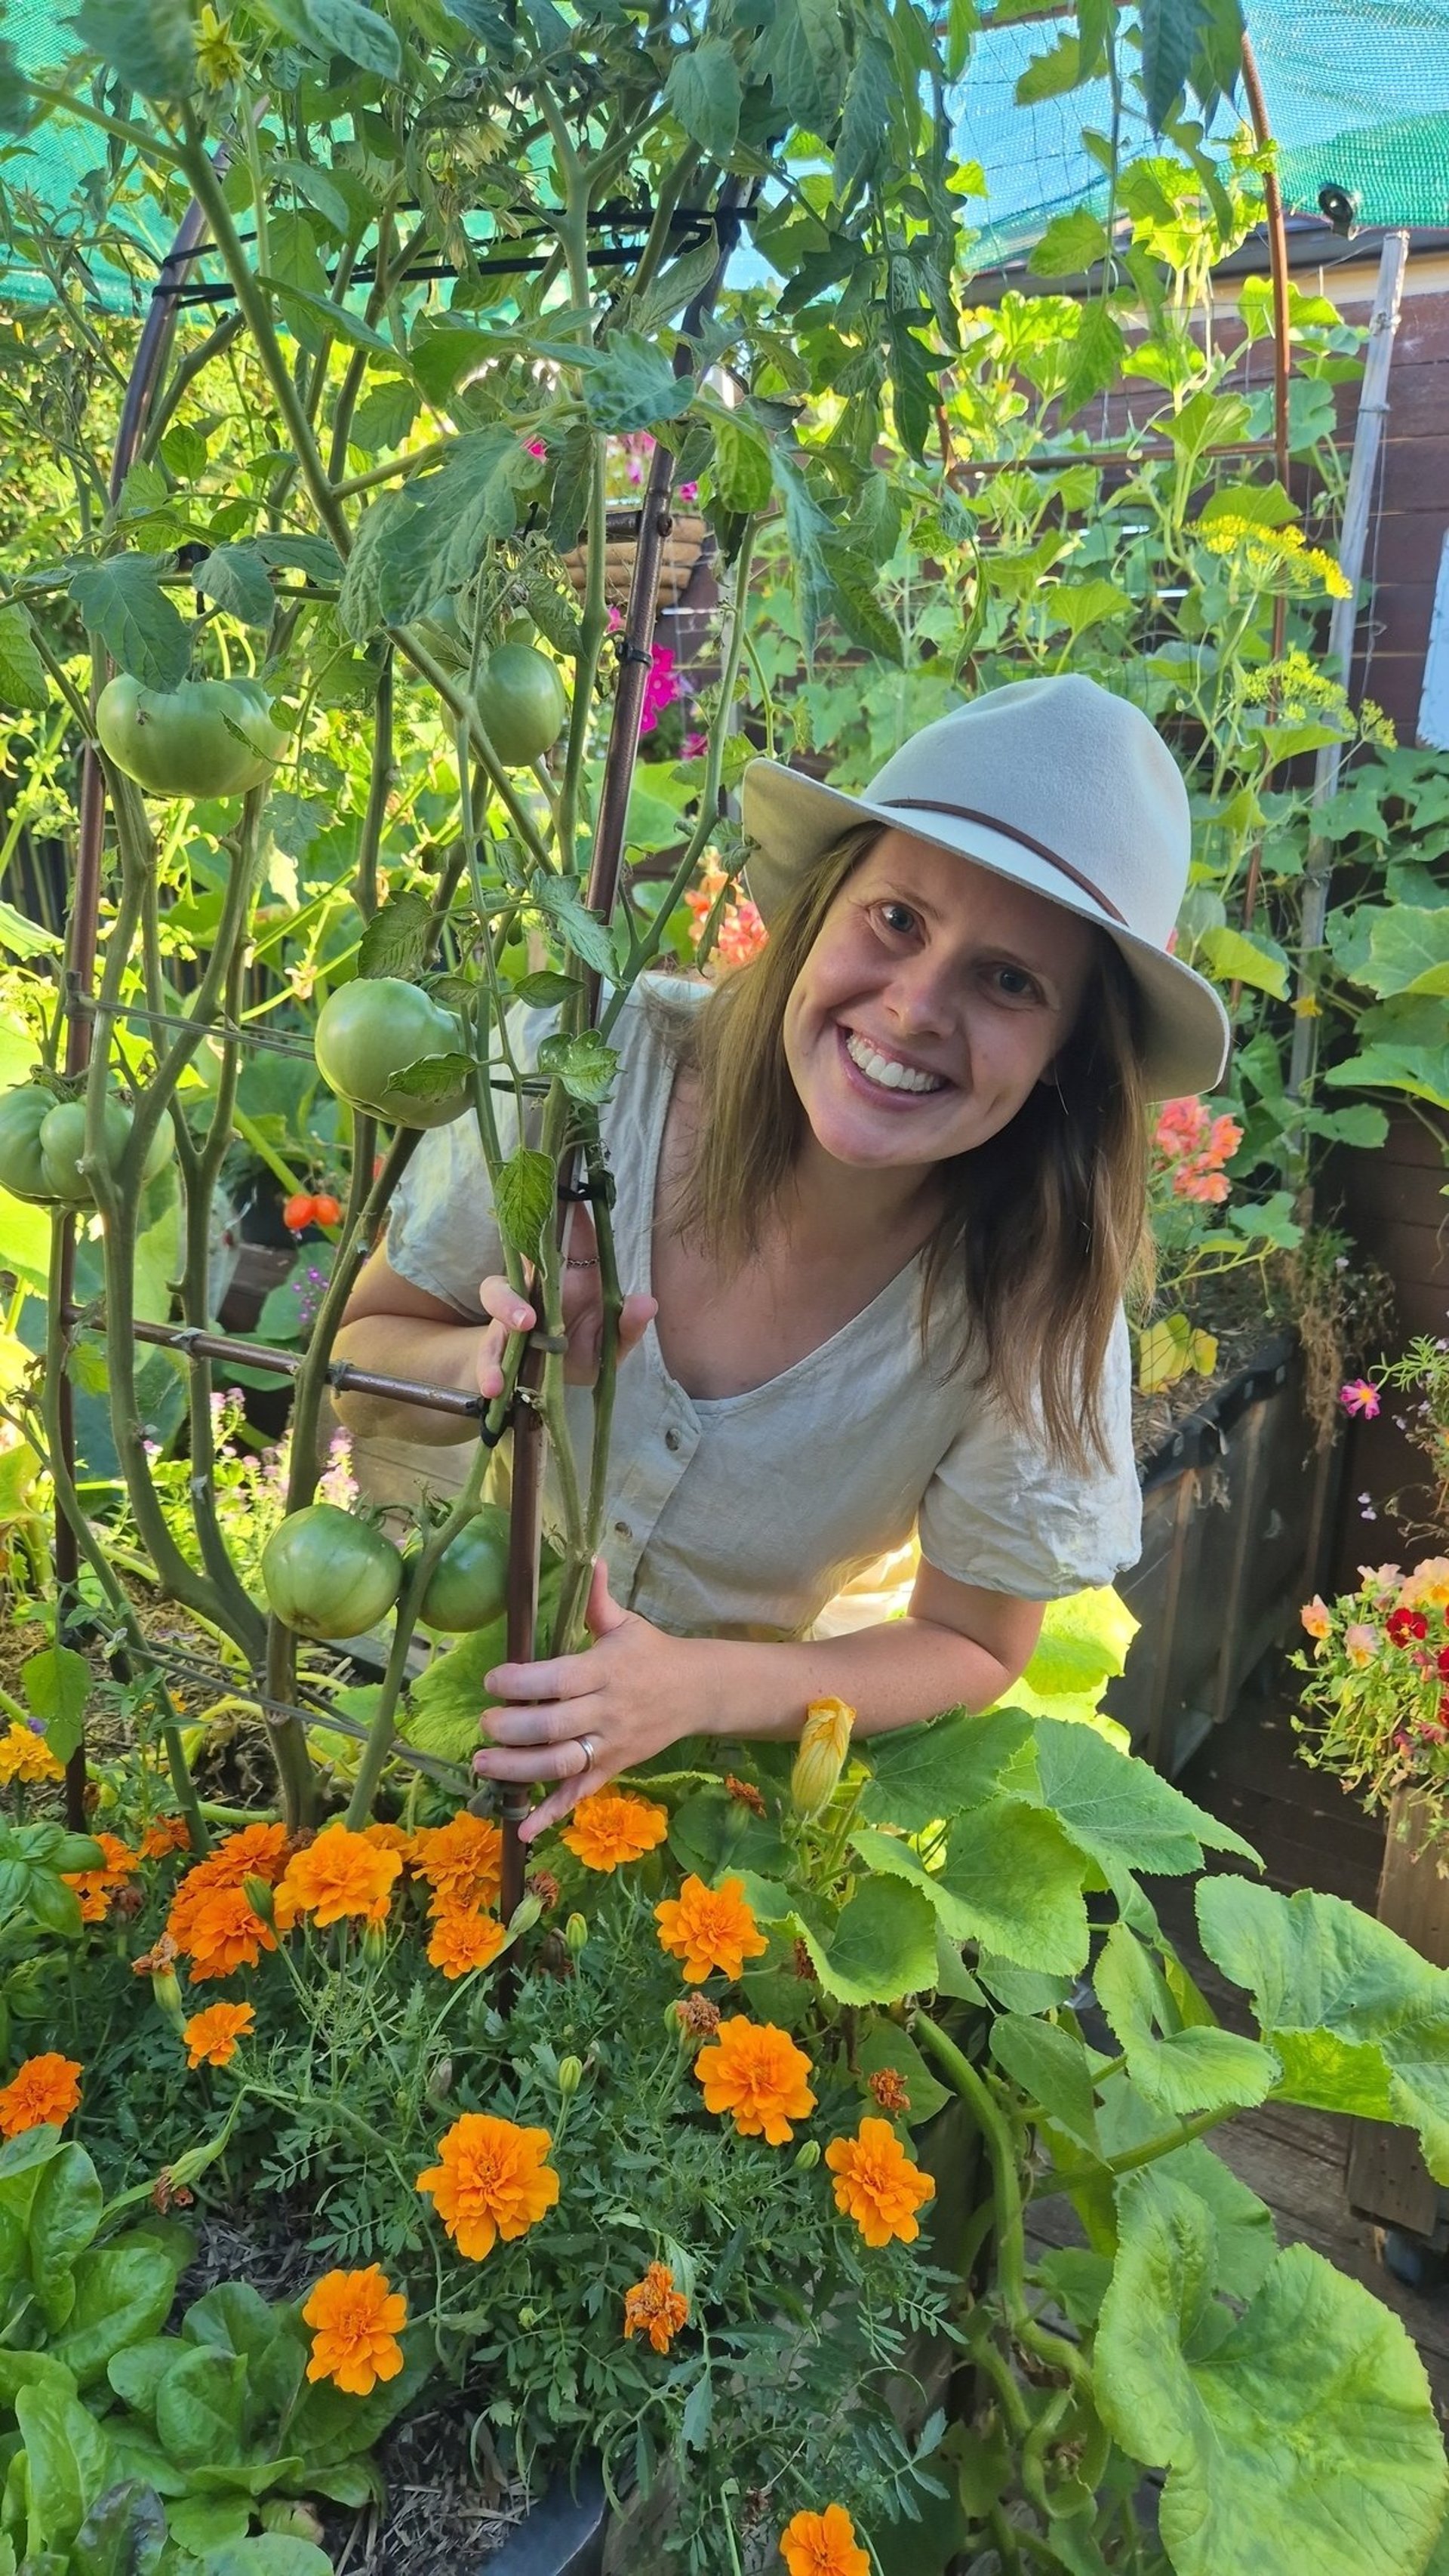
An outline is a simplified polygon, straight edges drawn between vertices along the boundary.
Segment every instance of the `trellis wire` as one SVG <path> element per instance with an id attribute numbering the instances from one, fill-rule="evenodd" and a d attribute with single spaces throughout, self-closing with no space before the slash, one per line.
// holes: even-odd
<path id="1" fill-rule="evenodd" d="M 214 1699 L 243 1699 L 267 1715 L 301 1724 L 304 1729 L 324 1729 L 365 1744 L 369 1730 L 364 1724 L 341 1713 L 319 1696 L 310 1708 L 274 1699 L 266 1693 L 251 1670 L 241 1672 L 209 1661 L 180 1648 L 146 1638 L 145 1659 L 194 1689 L 210 1691 Z M 459 1764 L 452 1764 L 414 1748 L 399 1736 L 392 1747 L 392 1757 L 449 1786 L 465 1785 L 470 1792 L 476 1784 Z M 119 1651 L 139 1662 L 138 1650 L 127 1642 Z"/>

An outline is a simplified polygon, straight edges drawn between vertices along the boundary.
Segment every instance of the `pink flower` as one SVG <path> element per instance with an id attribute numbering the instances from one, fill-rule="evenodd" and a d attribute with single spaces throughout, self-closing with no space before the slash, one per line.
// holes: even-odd
<path id="1" fill-rule="evenodd" d="M 640 734 L 655 730 L 660 714 L 683 694 L 684 682 L 674 668 L 674 655 L 669 648 L 656 644 L 652 649 L 651 667 L 645 682 L 644 700 L 640 723 Z"/>
<path id="2" fill-rule="evenodd" d="M 1193 1161 L 1180 1166 L 1173 1180 L 1174 1194 L 1194 1202 L 1219 1205 L 1228 1198 L 1231 1186 L 1225 1173 L 1201 1168 L 1201 1157 Z"/>
<path id="3" fill-rule="evenodd" d="M 1321 1640 L 1331 1634 L 1332 1612 L 1319 1594 L 1312 1599 L 1300 1612 L 1301 1624 L 1310 1637 Z"/>
<path id="4" fill-rule="evenodd" d="M 679 485 L 677 496 L 681 501 L 692 502 L 698 497 L 698 483 L 692 480 L 686 480 Z"/>
<path id="5" fill-rule="evenodd" d="M 1382 1641 L 1380 1633 L 1368 1624 L 1355 1622 L 1348 1625 L 1344 1633 L 1344 1649 L 1350 1663 L 1357 1669 L 1363 1669 L 1375 1659 Z"/>
<path id="6" fill-rule="evenodd" d="M 1230 1159 L 1242 1142 L 1243 1130 L 1231 1116 L 1221 1115 L 1213 1121 L 1206 1149 L 1215 1161 L 1223 1163 Z"/>
<path id="7" fill-rule="evenodd" d="M 542 458 L 546 456 L 547 450 L 545 442 L 541 438 L 527 442 L 527 451 L 531 456 Z"/>
<path id="8" fill-rule="evenodd" d="M 1339 1391 L 1339 1400 L 1348 1414 L 1374 1418 L 1382 1411 L 1378 1389 L 1369 1381 L 1361 1378 L 1344 1384 Z"/>
<path id="9" fill-rule="evenodd" d="M 1160 1151 L 1174 1158 L 1197 1147 L 1207 1122 L 1207 1114 L 1200 1099 L 1192 1095 L 1168 1100 L 1161 1105 L 1153 1139 Z"/>
<path id="10" fill-rule="evenodd" d="M 707 749 L 707 736 L 701 731 L 691 731 L 685 736 L 680 757 L 687 759 L 702 757 Z"/>

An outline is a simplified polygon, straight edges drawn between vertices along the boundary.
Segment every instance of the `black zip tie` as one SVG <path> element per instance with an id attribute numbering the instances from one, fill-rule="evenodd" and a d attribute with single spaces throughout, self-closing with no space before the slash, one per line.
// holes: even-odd
<path id="1" fill-rule="evenodd" d="M 592 1202 L 611 1206 L 615 1203 L 616 1189 L 612 1173 L 581 1183 L 559 1181 L 556 1195 L 562 1201 L 583 1203 Z"/>
<path id="2" fill-rule="evenodd" d="M 621 651 L 621 660 L 626 665 L 632 664 L 652 669 L 653 658 L 652 653 L 632 644 L 625 644 Z"/>

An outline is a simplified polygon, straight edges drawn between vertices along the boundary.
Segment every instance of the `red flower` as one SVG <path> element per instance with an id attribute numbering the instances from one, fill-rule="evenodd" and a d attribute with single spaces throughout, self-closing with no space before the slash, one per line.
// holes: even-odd
<path id="1" fill-rule="evenodd" d="M 1424 1613 L 1413 1609 L 1397 1608 L 1389 1614 L 1386 1623 L 1387 1634 L 1394 1644 L 1403 1645 L 1413 1640 L 1423 1640 L 1427 1635 L 1427 1619 Z"/>
<path id="2" fill-rule="evenodd" d="M 1436 1661 L 1439 1674 L 1444 1677 L 1449 1678 L 1449 1643 L 1439 1650 Z"/>

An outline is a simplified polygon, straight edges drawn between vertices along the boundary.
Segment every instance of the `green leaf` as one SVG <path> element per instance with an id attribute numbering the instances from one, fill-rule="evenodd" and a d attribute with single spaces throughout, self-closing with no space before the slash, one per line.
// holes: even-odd
<path id="1" fill-rule="evenodd" d="M 619 968 L 609 930 L 582 902 L 574 886 L 539 872 L 530 881 L 530 896 L 583 965 L 616 982 Z"/>
<path id="2" fill-rule="evenodd" d="M 664 92 L 670 108 L 684 130 L 712 160 L 727 164 L 737 139 L 744 90 L 732 47 L 722 36 L 707 36 L 703 42 L 675 55 Z"/>
<path id="3" fill-rule="evenodd" d="M 124 552 L 82 568 L 72 575 L 69 593 L 83 619 L 121 669 L 154 690 L 172 691 L 186 675 L 190 653 L 190 632 L 161 586 L 156 558 Z"/>
<path id="4" fill-rule="evenodd" d="M 158 2494 L 141 2481 L 130 2479 L 107 2489 L 91 2506 L 71 2548 L 71 2576 L 154 2576 L 167 2546 L 167 2518 Z"/>
<path id="5" fill-rule="evenodd" d="M 992 1798 L 1032 1743 L 1032 1722 L 1011 1709 L 978 1716 L 955 1712 L 925 1723 L 872 1737 L 863 1752 L 873 1774 L 862 1792 L 860 1813 L 872 1823 L 892 1825 L 913 1834 Z"/>
<path id="6" fill-rule="evenodd" d="M 1085 272 L 1106 255 L 1109 245 L 1105 224 L 1084 205 L 1054 216 L 1030 253 L 1027 264 L 1033 274 L 1046 278 L 1074 276 Z"/>
<path id="7" fill-rule="evenodd" d="M 225 544 L 214 549 L 196 569 L 193 578 L 197 589 L 225 612 L 250 625 L 264 629 L 270 625 L 275 607 L 275 599 L 267 571 L 256 550 L 245 544 Z"/>
<path id="8" fill-rule="evenodd" d="M 245 2539 L 253 2516 L 249 2497 L 183 2498 L 169 2505 L 167 2517 L 170 2533 L 178 2548 L 202 2558 L 214 2550 Z"/>
<path id="9" fill-rule="evenodd" d="M 542 969 L 525 975 L 517 980 L 512 989 L 517 1000 L 530 1009 L 552 1008 L 562 1004 L 582 989 L 579 979 L 564 975 L 552 969 Z"/>
<path id="10" fill-rule="evenodd" d="M 773 489 L 773 472 L 768 442 L 751 422 L 732 415 L 715 417 L 715 450 L 712 469 L 716 494 L 727 509 L 744 513 L 767 508 Z"/>
<path id="11" fill-rule="evenodd" d="M 883 1878 L 868 1878 L 861 1883 L 832 1926 L 823 1915 L 800 1916 L 802 1935 L 823 1990 L 846 2005 L 896 2001 L 906 1993 L 933 1988 L 936 1970 L 935 1926 L 930 1904 L 918 1890 Z"/>
<path id="12" fill-rule="evenodd" d="M 1416 2127 L 1434 2179 L 1449 2183 L 1449 1972 L 1430 1965 L 1394 1933 L 1341 1900 L 1304 1890 L 1290 1899 L 1234 1876 L 1204 1879 L 1196 1895 L 1203 1946 L 1223 1973 L 1250 1992 L 1264 2039 L 1282 2063 L 1278 2098 Z"/>
<path id="13" fill-rule="evenodd" d="M 1367 956 L 1355 977 L 1382 998 L 1402 994 L 1449 996 L 1449 905 L 1423 909 L 1399 905 L 1387 910 L 1375 908 L 1368 915 L 1370 932 Z"/>
<path id="14" fill-rule="evenodd" d="M 66 1762 L 82 1741 L 84 1715 L 92 1685 L 92 1675 L 86 1659 L 69 1647 L 48 1647 L 28 1657 L 20 1669 L 20 1684 L 28 1706 L 44 1728 L 47 1745 L 58 1761 Z"/>
<path id="15" fill-rule="evenodd" d="M 60 937 L 27 918 L 8 902 L 0 900 L 0 948 L 7 953 L 25 958 L 41 954 L 59 955 L 65 945 Z"/>
<path id="16" fill-rule="evenodd" d="M 1211 925 L 1204 930 L 1198 942 L 1199 952 L 1212 974 L 1224 982 L 1236 981 L 1280 1000 L 1287 999 L 1289 962 L 1280 945 L 1264 934 L 1246 932 L 1224 925 Z"/>
<path id="17" fill-rule="evenodd" d="M 1129 2176 L 1119 2194 L 1120 2245 L 1094 2348 L 1095 2395 L 1105 2423 L 1131 2457 L 1169 2471 L 1160 2509 L 1161 2538 L 1177 2576 L 1240 2576 L 1251 2567 L 1311 2570 L 1314 2576 L 1400 2576 L 1423 2562 L 1443 2514 L 1447 2473 L 1425 2374 L 1401 2324 L 1363 2289 L 1302 2244 L 1277 2255 L 1244 2315 L 1224 2331 L 1212 2297 L 1217 2251 L 1211 2214 L 1189 2191 L 1157 2174 Z"/>
<path id="18" fill-rule="evenodd" d="M 837 0 L 776 0 L 756 49 L 756 62 L 769 78 L 777 101 L 788 117 L 813 135 L 828 136 L 842 107 L 850 51 Z"/>
<path id="19" fill-rule="evenodd" d="M 1132 609 L 1133 603 L 1128 593 L 1117 584 L 1101 576 L 1079 582 L 1060 582 L 1045 592 L 1043 602 L 1052 625 L 1064 625 L 1074 639 L 1095 626 Z"/>
<path id="20" fill-rule="evenodd" d="M 389 83 L 398 81 L 403 63 L 398 36 L 385 18 L 355 0 L 300 0 L 301 12 L 319 51 L 341 55 L 355 66 Z"/>
<path id="21" fill-rule="evenodd" d="M 0 607 L 0 705 L 16 709 L 45 708 L 49 702 L 49 685 L 45 669 L 36 648 L 30 618 L 20 605 L 10 604 Z"/>
<path id="22" fill-rule="evenodd" d="M 128 2346 L 114 2356 L 108 2365 L 106 2374 L 109 2385 L 131 2411 L 154 2424 L 155 2403 L 161 2382 L 183 2348 L 176 2337 L 162 2334 Z"/>
<path id="23" fill-rule="evenodd" d="M 416 419 L 419 407 L 416 392 L 406 380 L 398 378 L 375 383 L 356 408 L 349 434 L 348 445 L 371 457 L 400 447 Z"/>
<path id="24" fill-rule="evenodd" d="M 1323 1079 L 1328 1086 L 1386 1088 L 1423 1101 L 1449 1112 L 1449 1041 L 1437 1048 L 1376 1041 L 1363 1046 L 1356 1054 L 1328 1068 Z"/>
<path id="25" fill-rule="evenodd" d="M 572 1038 L 557 1034 L 544 1039 L 537 1050 L 538 1069 L 560 1080 L 571 1097 L 590 1104 L 602 1103 L 608 1096 L 619 1064 L 618 1052 L 604 1041 L 597 1031 L 590 1030 Z"/>
<path id="26" fill-rule="evenodd" d="M 178 2466 L 188 2470 L 233 2466 L 241 2459 L 244 2392 L 247 2379 L 246 2357 L 207 2345 L 181 2350 L 159 2385 L 156 2397 L 156 2430 L 163 2447 Z"/>
<path id="27" fill-rule="evenodd" d="M 1017 106 L 1028 106 L 1066 93 L 1077 86 L 1083 77 L 1080 40 L 1073 35 L 1063 37 L 1046 53 L 1033 58 L 1018 79 L 1014 93 Z"/>
<path id="28" fill-rule="evenodd" d="M 1111 1883 L 1122 1885 L 1126 1871 L 1135 1870 L 1151 1875 L 1177 1875 L 1202 1870 L 1204 1848 L 1227 1850 L 1259 1867 L 1258 1856 L 1238 1834 L 1196 1806 L 1137 1756 L 1119 1751 L 1092 1727 L 1043 1717 L 1034 1721 L 1040 1796 L 1081 1850 L 1094 1860 Z"/>
<path id="29" fill-rule="evenodd" d="M 358 953 L 358 974 L 363 977 L 393 977 L 415 982 L 421 975 L 429 950 L 431 905 L 418 893 L 403 892 L 393 895 L 373 916 L 364 930 Z"/>
<path id="30" fill-rule="evenodd" d="M 939 1877 L 937 1904 L 947 1928 L 957 1939 L 973 1938 L 1014 1965 L 1054 1974 L 1073 1975 L 1085 1964 L 1090 1941 L 1082 1892 L 1083 1860 L 1052 1816 L 1003 1797 L 956 1819 Z"/>
<path id="31" fill-rule="evenodd" d="M 70 22 L 82 44 L 115 71 L 124 85 L 149 100 L 166 101 L 186 97 L 195 85 L 196 70 L 190 16 L 184 0 L 85 0 Z"/>
<path id="32" fill-rule="evenodd" d="M 65 2333 L 54 2339 L 53 2357 L 72 2372 L 81 2388 L 104 2375 L 112 2358 L 127 2345 L 156 2335 L 170 2310 L 180 2258 L 139 2232 L 84 2253 L 75 2267 L 76 2299 Z"/>
<path id="33" fill-rule="evenodd" d="M 500 1169 L 495 1192 L 495 1209 L 505 1242 L 527 1260 L 536 1262 L 544 1228 L 552 1221 L 555 1203 L 556 1173 L 551 1157 L 536 1149 L 524 1147 L 517 1150 Z"/>
<path id="34" fill-rule="evenodd" d="M 1241 520 L 1275 529 L 1298 523 L 1301 513 L 1280 482 L 1274 479 L 1266 483 L 1229 482 L 1218 486 L 1200 510 L 1196 524 L 1199 528 L 1211 526 L 1218 519 Z"/>
<path id="35" fill-rule="evenodd" d="M 1258 2042 L 1218 2028 L 1201 2025 L 1155 2037 L 1154 2022 L 1162 2022 L 1171 2007 L 1166 1990 L 1135 1936 L 1121 1921 L 1112 1927 L 1092 1974 L 1096 1996 L 1125 2053 L 1131 2079 L 1152 2105 L 1173 2116 L 1259 2104 L 1266 2098 L 1280 2071 L 1276 2057 Z"/>
<path id="36" fill-rule="evenodd" d="M 1085 404 L 1108 389 L 1119 377 L 1126 352 L 1126 339 L 1119 324 L 1107 304 L 1094 300 L 1083 307 L 1080 323 L 1068 350 L 1067 371 L 1060 395 L 1060 417 L 1063 424 L 1069 422 Z"/>
<path id="37" fill-rule="evenodd" d="M 791 1865 L 790 1851 L 774 1821 L 759 1815 L 721 1785 L 704 1788 L 684 1800 L 672 1815 L 668 1845 L 683 1869 L 715 1887 L 724 1876 L 746 1871 L 769 1883 L 787 1878 Z"/>
<path id="38" fill-rule="evenodd" d="M 343 628 L 360 642 L 380 624 L 407 624 L 429 613 L 472 580 L 489 540 L 511 536 L 518 521 L 518 486 L 535 464 L 512 426 L 494 425 L 457 438 L 437 472 L 412 477 L 404 488 L 373 504 L 361 520 L 341 584 L 337 613 Z"/>
<path id="39" fill-rule="evenodd" d="M 615 333 L 604 350 L 578 354 L 586 365 L 583 390 L 585 408 L 596 427 L 618 435 L 638 432 L 673 419 L 689 407 L 697 390 L 692 374 L 677 375 L 663 351 L 636 332 L 626 331 Z"/>
<path id="40" fill-rule="evenodd" d="M 1061 2128 L 1095 2154 L 1098 2150 L 1091 2057 L 1084 2043 L 1066 2028 L 1026 2015 L 1006 2014 L 993 2021 L 990 2042 L 992 2054 L 1010 2077 Z"/>
<path id="41" fill-rule="evenodd" d="M 92 2243 L 100 2225 L 105 2200 L 95 2166 L 83 2146 L 68 2140 L 41 2175 L 32 2205 L 28 2231 L 31 2275 L 45 2320 L 55 2330 L 67 2323 L 74 2307 L 73 2267 L 79 2255 Z"/>
<path id="42" fill-rule="evenodd" d="M 77 2398 L 44 2381 L 20 2387 L 15 2399 L 15 2416 L 26 2452 L 29 2498 L 29 2547 L 33 2553 L 44 2547 L 68 2548 L 95 2499 L 105 2488 L 111 2464 L 105 2433 Z"/>
<path id="43" fill-rule="evenodd" d="M 302 2539 L 284 2535 L 264 2534 L 208 2551 L 202 2562 L 204 2576 L 332 2576 L 332 2561 L 323 2550 Z"/>
<path id="44" fill-rule="evenodd" d="M 452 1097 L 468 1084 L 473 1070 L 473 1060 L 458 1050 L 416 1058 L 390 1076 L 390 1088 L 418 1101 L 434 1102 Z"/>
<path id="45" fill-rule="evenodd" d="M 842 206 L 874 174 L 889 146 L 892 120 L 899 94 L 892 48 L 873 30 L 867 29 L 858 47 L 848 80 L 833 161 L 833 181 L 836 198 Z"/>
<path id="46" fill-rule="evenodd" d="M 939 2081 L 909 2034 L 888 2019 L 876 2019 L 857 2042 L 854 2054 L 854 2072 L 865 2086 L 872 2075 L 889 2070 L 905 2081 L 908 2105 L 902 2117 L 915 2129 L 932 2119 L 956 2097 Z"/>

